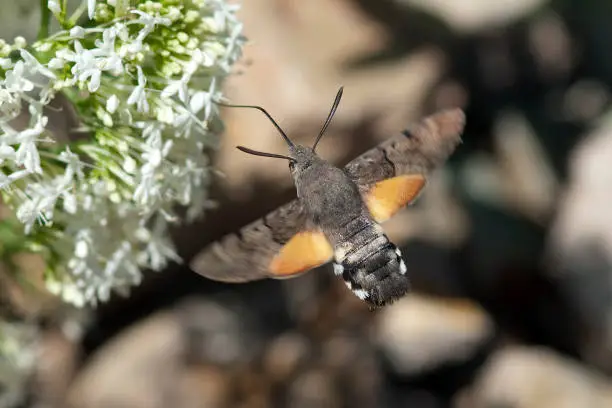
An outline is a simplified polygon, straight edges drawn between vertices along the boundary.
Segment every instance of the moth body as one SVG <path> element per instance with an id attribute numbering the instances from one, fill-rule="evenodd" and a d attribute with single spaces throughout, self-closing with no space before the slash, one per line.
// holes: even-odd
<path id="1" fill-rule="evenodd" d="M 348 288 L 358 297 L 374 306 L 382 306 L 406 294 L 410 287 L 405 264 L 397 247 L 389 241 L 381 226 L 373 219 L 362 197 L 358 187 L 345 171 L 320 158 L 309 148 L 297 145 L 290 148 L 290 156 L 296 160 L 290 163 L 290 167 L 299 198 L 310 221 L 322 231 L 332 246 L 334 254 L 334 272 L 344 280 Z"/>
<path id="2" fill-rule="evenodd" d="M 383 306 L 406 294 L 410 288 L 406 265 L 398 248 L 388 238 L 379 224 L 390 219 L 398 211 L 415 200 L 425 185 L 427 174 L 446 160 L 460 141 L 465 122 L 465 114 L 459 109 L 443 111 L 428 117 L 361 155 L 341 169 L 317 156 L 316 147 L 335 114 L 343 92 L 340 87 L 327 118 L 312 147 L 299 146 L 294 143 L 264 108 L 252 105 L 220 105 L 258 109 L 268 117 L 288 146 L 289 155 L 257 151 L 240 145 L 236 147 L 247 154 L 287 160 L 296 187 L 298 198 L 243 227 L 240 232 L 228 235 L 203 250 L 189 263 L 196 272 L 211 279 L 228 282 L 244 282 L 265 278 L 283 279 L 298 276 L 316 267 L 332 261 L 334 273 L 341 278 L 354 294 L 374 307 Z"/>

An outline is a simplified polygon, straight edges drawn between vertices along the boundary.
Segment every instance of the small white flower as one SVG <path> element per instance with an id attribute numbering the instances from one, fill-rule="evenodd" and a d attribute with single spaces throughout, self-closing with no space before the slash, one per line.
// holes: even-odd
<path id="1" fill-rule="evenodd" d="M 75 214 L 77 210 L 77 200 L 76 195 L 69 192 L 70 191 L 66 191 L 62 193 L 63 205 L 63 209 L 69 214 Z"/>
<path id="2" fill-rule="evenodd" d="M 212 65 L 212 59 L 209 55 L 198 48 L 193 51 L 191 57 L 190 61 L 188 63 L 185 68 L 186 73 L 190 76 L 194 74 L 201 65 L 208 66 Z"/>
<path id="3" fill-rule="evenodd" d="M 61 13 L 61 8 L 58 1 L 53 0 L 49 0 L 48 3 L 48 8 L 52 13 L 57 14 Z"/>
<path id="4" fill-rule="evenodd" d="M 64 60 L 61 58 L 55 57 L 51 59 L 48 64 L 48 67 L 54 69 L 58 69 L 58 70 L 63 68 L 65 64 L 65 60 Z"/>
<path id="5" fill-rule="evenodd" d="M 179 263 L 180 259 L 167 237 L 167 223 L 163 217 L 157 217 L 154 226 L 152 233 L 147 240 L 147 245 L 143 255 L 145 255 L 147 264 L 150 264 L 155 270 L 159 270 L 167 265 L 167 260 L 171 259 Z"/>
<path id="6" fill-rule="evenodd" d="M 8 118 L 13 118 L 17 116 L 21 111 L 21 100 L 19 92 L 12 92 L 7 89 L 3 89 L 2 84 L 0 84 L 0 111 Z"/>
<path id="7" fill-rule="evenodd" d="M 135 126 L 142 129 L 142 136 L 145 140 L 146 146 L 157 148 L 161 147 L 162 143 L 162 132 L 165 126 L 162 124 L 151 121 L 152 122 L 138 122 Z"/>
<path id="8" fill-rule="evenodd" d="M 133 199 L 140 204 L 145 206 L 149 204 L 153 197 L 158 197 L 160 193 L 159 185 L 155 181 L 154 174 L 148 169 L 143 169 L 140 181 L 135 190 L 133 195 Z"/>
<path id="9" fill-rule="evenodd" d="M 142 51 L 143 42 L 148 35 L 153 32 L 156 26 L 159 25 L 169 26 L 172 22 L 171 19 L 153 16 L 145 12 L 138 10 L 132 10 L 131 12 L 140 16 L 140 18 L 133 20 L 131 20 L 129 24 L 142 24 L 143 28 L 139 32 L 136 38 L 127 48 L 131 53 L 136 53 Z"/>
<path id="10" fill-rule="evenodd" d="M 132 13 L 136 14 L 140 16 L 140 18 L 131 21 L 130 23 L 135 24 L 141 24 L 144 26 L 140 32 L 139 37 L 142 35 L 143 38 L 154 30 L 156 25 L 162 25 L 167 26 L 171 25 L 172 21 L 167 18 L 152 16 L 145 12 L 138 10 L 132 10 Z M 144 32 L 145 34 L 141 34 Z"/>
<path id="11" fill-rule="evenodd" d="M 138 84 L 133 90 L 129 97 L 128 96 L 127 104 L 130 105 L 136 104 L 138 112 L 145 113 L 149 112 L 149 106 L 147 100 L 147 96 L 145 90 L 146 82 L 146 78 L 140 66 L 137 66 L 138 76 Z"/>
<path id="12" fill-rule="evenodd" d="M 76 39 L 80 39 L 84 38 L 85 34 L 85 29 L 77 25 L 70 29 L 69 34 L 71 38 Z"/>
<path id="13" fill-rule="evenodd" d="M 34 89 L 34 84 L 30 81 L 24 77 L 25 66 L 23 61 L 19 60 L 14 66 L 12 70 L 7 71 L 5 77 L 4 84 L 7 90 L 11 92 L 28 92 Z"/>
<path id="14" fill-rule="evenodd" d="M 211 103 L 211 96 L 209 92 L 203 91 L 197 91 L 192 97 L 189 104 L 192 113 L 197 114 L 200 110 L 206 106 Z"/>
<path id="15" fill-rule="evenodd" d="M 21 56 L 27 65 L 34 71 L 36 71 L 45 76 L 52 79 L 56 78 L 55 74 L 45 67 L 33 56 L 29 52 L 24 49 L 20 50 Z"/>
<path id="16" fill-rule="evenodd" d="M 83 170 L 83 164 L 78 155 L 72 152 L 68 146 L 65 150 L 59 154 L 59 160 L 66 163 L 66 167 L 65 171 L 64 176 L 65 181 L 64 186 L 68 186 L 72 181 L 75 176 L 81 181 L 85 176 Z"/>
<path id="17" fill-rule="evenodd" d="M 10 146 L 5 144 L 1 144 L 3 145 L 0 145 L 0 165 L 2 165 L 3 164 L 5 160 L 14 160 L 15 158 L 15 150 Z"/>
<path id="18" fill-rule="evenodd" d="M 0 134 L 0 142 L 8 144 L 16 144 L 36 141 L 38 137 L 44 132 L 47 121 L 47 117 L 44 116 L 40 116 L 33 127 L 19 132 L 16 131 L 7 124 L 0 122 L 0 126 L 5 134 Z"/>
<path id="19" fill-rule="evenodd" d="M 171 80 L 167 86 L 162 90 L 161 97 L 164 98 L 169 98 L 178 93 L 179 95 L 179 99 L 185 103 L 186 103 L 187 99 L 187 85 L 188 79 L 186 82 L 184 77 L 179 80 Z"/>
<path id="20" fill-rule="evenodd" d="M 106 105 L 106 109 L 109 113 L 114 114 L 117 109 L 119 105 L 119 101 L 118 97 L 114 94 L 107 100 Z"/>
<path id="21" fill-rule="evenodd" d="M 133 122 L 133 118 L 131 113 L 129 109 L 128 108 L 122 109 L 119 112 L 120 120 L 126 124 L 131 125 Z"/>
<path id="22" fill-rule="evenodd" d="M 32 183 L 27 186 L 25 192 L 27 199 L 17 208 L 16 216 L 24 225 L 26 233 L 30 232 L 35 222 L 39 219 L 47 224 L 51 222 L 53 218 L 53 211 L 58 195 L 53 187 L 39 183 Z"/>
<path id="23" fill-rule="evenodd" d="M 9 58 L 0 58 L 0 68 L 7 70 L 13 67 L 13 63 L 11 59 Z"/>
<path id="24" fill-rule="evenodd" d="M 96 59 L 91 51 L 83 48 L 81 44 L 78 40 L 74 40 L 74 44 L 75 52 L 65 49 L 60 50 L 56 53 L 56 57 L 73 62 L 75 63 L 71 69 L 72 74 L 81 82 L 86 82 L 89 78 L 88 89 L 90 92 L 94 92 L 100 87 L 101 72 Z"/>
<path id="25" fill-rule="evenodd" d="M 2 189 L 6 188 L 15 181 L 25 177 L 31 174 L 31 172 L 27 170 L 20 170 L 7 175 L 9 176 L 2 174 L 4 173 L 0 173 L 0 189 Z"/>
<path id="26" fill-rule="evenodd" d="M 42 86 L 39 90 L 39 101 L 38 101 L 41 106 L 45 106 L 55 97 L 56 93 L 57 90 L 53 87 L 51 83 Z"/>
<path id="27" fill-rule="evenodd" d="M 88 14 L 89 19 L 93 19 L 95 13 L 96 1 L 97 0 L 88 0 L 87 4 Z"/>
<path id="28" fill-rule="evenodd" d="M 17 36 L 16 38 L 15 36 L 14 43 L 16 48 L 19 49 L 25 48 L 27 46 L 27 42 L 25 38 L 22 36 Z"/>
<path id="29" fill-rule="evenodd" d="M 86 304 L 89 299 L 86 298 L 81 290 L 72 283 L 70 282 L 61 282 L 50 280 L 46 282 L 46 286 L 52 294 L 59 295 L 65 301 L 78 307 L 82 307 Z"/>
<path id="30" fill-rule="evenodd" d="M 120 22 L 116 22 L 115 25 L 111 27 L 115 34 L 121 41 L 126 42 L 129 40 L 129 31 L 127 27 L 124 23 Z"/>
<path id="31" fill-rule="evenodd" d="M 122 59 L 115 51 L 115 43 L 118 33 L 117 27 L 111 27 L 103 31 L 103 37 L 102 41 L 98 40 L 95 41 L 96 48 L 91 51 L 94 56 L 99 59 L 99 65 L 104 71 L 109 71 L 114 75 L 120 75 L 124 71 Z"/>
<path id="32" fill-rule="evenodd" d="M 122 167 L 125 172 L 131 174 L 135 173 L 137 169 L 137 163 L 132 157 L 128 156 L 127 156 L 124 161 Z"/>
<path id="33" fill-rule="evenodd" d="M 15 131 L 6 124 L 0 124 L 5 133 L 0 136 L 0 142 L 8 144 L 21 144 L 15 154 L 15 162 L 19 165 L 23 165 L 27 171 L 34 173 L 42 174 L 42 169 L 40 165 L 40 159 L 36 143 L 39 136 L 44 132 L 47 121 L 47 117 L 41 117 L 37 122 L 34 127 L 18 132 Z"/>
<path id="34" fill-rule="evenodd" d="M 42 174 L 42 169 L 40 165 L 40 158 L 37 147 L 35 143 L 30 141 L 22 142 L 16 153 L 16 162 L 23 164 L 28 171 L 31 172 Z"/>
<path id="35" fill-rule="evenodd" d="M 110 259 L 107 263 L 103 274 L 109 277 L 114 275 L 121 266 L 122 261 L 126 258 L 131 249 L 130 242 L 124 241 L 120 244 L 119 248 L 114 251 Z"/>
<path id="36" fill-rule="evenodd" d="M 76 242 L 75 251 L 75 256 L 79 258 L 85 258 L 88 254 L 88 247 L 86 242 L 81 240 Z"/>
<path id="37" fill-rule="evenodd" d="M 174 112 L 172 108 L 169 104 L 160 102 L 158 105 L 157 114 L 157 120 L 164 123 L 169 124 L 171 125 L 174 121 Z"/>

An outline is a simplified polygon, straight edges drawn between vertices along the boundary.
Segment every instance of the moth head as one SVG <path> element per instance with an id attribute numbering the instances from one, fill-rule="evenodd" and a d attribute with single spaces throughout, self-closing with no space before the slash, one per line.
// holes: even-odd
<path id="1" fill-rule="evenodd" d="M 289 157 L 293 160 L 289 160 L 289 168 L 291 173 L 293 177 L 299 177 L 300 174 L 318 160 L 320 160 L 316 153 L 309 147 L 298 145 L 293 146 L 289 147 Z"/>
<path id="2" fill-rule="evenodd" d="M 277 154 L 257 151 L 243 146 L 237 146 L 238 149 L 246 153 L 259 156 L 285 159 L 289 161 L 289 167 L 291 172 L 294 177 L 299 177 L 299 174 L 310 166 L 319 159 L 316 153 L 316 148 L 318 144 L 330 123 L 337 109 L 343 93 L 343 87 L 340 87 L 336 95 L 334 102 L 326 120 L 312 147 L 308 147 L 295 144 L 286 134 L 269 113 L 263 107 L 251 105 L 234 105 L 217 103 L 222 106 L 251 108 L 259 110 L 267 116 L 287 144 L 289 153 L 288 155 Z"/>

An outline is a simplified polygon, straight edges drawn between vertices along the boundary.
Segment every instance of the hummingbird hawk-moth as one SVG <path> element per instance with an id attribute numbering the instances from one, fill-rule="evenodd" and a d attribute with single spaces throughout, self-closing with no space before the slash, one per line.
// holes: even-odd
<path id="1" fill-rule="evenodd" d="M 249 154 L 286 159 L 297 190 L 297 198 L 204 249 L 191 262 L 191 268 L 197 273 L 213 280 L 229 282 L 243 282 L 267 278 L 288 278 L 297 276 L 332 260 L 335 275 L 340 276 L 355 295 L 375 307 L 383 306 L 405 295 L 410 289 L 407 267 L 398 248 L 389 240 L 380 224 L 388 220 L 398 211 L 415 200 L 425 185 L 427 175 L 448 158 L 460 141 L 466 117 L 460 109 L 445 110 L 425 118 L 402 132 L 359 156 L 341 169 L 319 157 L 315 150 L 333 117 L 344 91 L 341 86 L 325 122 L 312 147 L 294 144 L 266 110 L 259 106 L 237 105 L 223 105 L 258 109 L 268 117 L 288 145 L 289 155 L 266 153 L 239 146 L 237 148 Z"/>

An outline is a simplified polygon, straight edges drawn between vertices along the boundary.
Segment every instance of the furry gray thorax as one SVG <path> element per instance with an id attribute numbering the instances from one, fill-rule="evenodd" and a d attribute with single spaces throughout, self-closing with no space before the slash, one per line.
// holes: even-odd
<path id="1" fill-rule="evenodd" d="M 354 294 L 374 306 L 382 306 L 393 301 L 407 293 L 410 287 L 405 265 L 398 248 L 388 240 L 381 226 L 374 221 L 369 212 L 355 183 L 343 170 L 320 158 L 309 148 L 301 146 L 290 147 L 290 156 L 296 160 L 289 165 L 295 182 L 298 196 L 312 222 L 320 228 L 334 248 L 334 272 L 342 277 Z"/>

